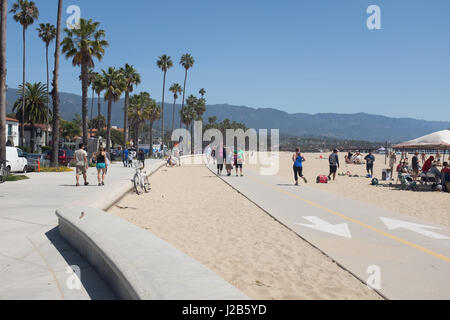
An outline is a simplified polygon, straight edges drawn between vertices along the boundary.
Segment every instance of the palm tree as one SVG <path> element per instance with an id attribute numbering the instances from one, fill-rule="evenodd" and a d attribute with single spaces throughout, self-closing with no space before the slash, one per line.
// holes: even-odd
<path id="1" fill-rule="evenodd" d="M 199 94 L 200 94 L 203 99 L 206 94 L 206 91 L 203 87 L 201 90 L 200 88 Z"/>
<path id="2" fill-rule="evenodd" d="M 60 128 L 59 105 L 59 72 L 60 50 L 60 44 L 61 46 L 60 38 L 61 32 L 62 10 L 62 0 L 58 0 L 57 17 L 57 27 L 56 35 L 54 60 L 53 83 L 52 97 L 53 107 L 53 114 L 52 135 L 53 145 L 52 149 L 52 153 L 51 166 L 54 167 L 58 166 L 59 145 L 60 135 Z"/>
<path id="3" fill-rule="evenodd" d="M 195 61 L 193 57 L 189 54 L 186 54 L 181 57 L 180 64 L 184 67 L 185 71 L 185 77 L 183 91 L 183 97 L 181 109 L 183 110 L 185 101 L 186 86 L 187 80 L 188 70 L 194 66 Z M 180 128 L 181 126 L 182 121 L 180 118 Z"/>
<path id="4" fill-rule="evenodd" d="M 0 162 L 6 159 L 6 38 L 7 34 L 6 32 L 7 18 L 8 0 L 1 0 L 1 4 L 0 11 L 1 9 L 0 32 Z"/>
<path id="5" fill-rule="evenodd" d="M 166 56 L 165 54 L 161 56 L 157 62 L 157 66 L 162 70 L 164 74 L 163 81 L 162 105 L 161 118 L 161 129 L 162 145 L 164 145 L 164 118 L 165 98 L 165 87 L 167 71 L 172 67 L 173 67 L 173 63 L 170 56 Z"/>
<path id="6" fill-rule="evenodd" d="M 26 122 L 30 123 L 31 129 L 31 149 L 33 153 L 35 150 L 35 139 L 36 141 L 35 132 L 35 124 L 41 124 L 45 122 L 48 117 L 48 103 L 47 88 L 45 84 L 39 83 L 26 83 L 26 89 L 24 90 L 19 85 L 19 92 L 25 92 L 25 97 L 20 96 L 14 105 L 13 110 L 16 114 L 22 118 L 24 118 Z M 23 108 L 22 100 L 25 100 L 25 108 Z"/>
<path id="7" fill-rule="evenodd" d="M 182 92 L 182 90 L 181 86 L 177 83 L 175 83 L 169 88 L 169 92 L 170 91 L 173 93 L 174 97 L 172 120 L 172 128 L 171 132 L 173 133 L 174 129 L 175 115 L 175 110 L 176 102 L 179 96 Z"/>
<path id="8" fill-rule="evenodd" d="M 146 92 L 142 92 L 142 93 L 132 96 L 130 100 L 130 104 L 128 110 L 128 117 L 131 125 L 134 129 L 134 136 L 135 144 L 138 149 L 139 145 L 139 130 L 142 125 L 149 119 L 149 107 L 148 109 L 150 98 L 150 94 Z"/>
<path id="9" fill-rule="evenodd" d="M 110 44 L 104 39 L 105 35 L 105 31 L 99 28 L 100 23 L 90 20 L 80 19 L 79 29 L 65 29 L 66 36 L 62 43 L 63 46 L 62 51 L 67 59 L 72 59 L 73 66 L 81 66 L 82 97 L 82 110 L 83 132 L 83 143 L 87 145 L 88 141 L 88 70 L 94 68 L 94 58 L 101 61 L 105 53 L 105 49 Z"/>
<path id="10" fill-rule="evenodd" d="M 133 66 L 128 64 L 124 64 L 126 65 L 122 68 L 120 70 L 126 84 L 125 94 L 124 109 L 124 134 L 123 147 L 125 151 L 128 140 L 128 117 L 129 97 L 129 93 L 133 92 L 134 86 L 141 84 L 141 76 Z"/>
<path id="11" fill-rule="evenodd" d="M 39 11 L 34 2 L 26 0 L 19 0 L 15 3 L 14 3 L 10 12 L 13 13 L 13 19 L 22 25 L 23 51 L 23 73 L 22 86 L 23 90 L 21 94 L 22 96 L 22 108 L 25 108 L 25 93 L 26 65 L 26 31 L 30 25 L 34 24 L 34 21 L 38 19 L 39 15 Z M 25 120 L 23 117 L 21 120 L 22 123 L 21 128 L 20 146 L 24 146 L 24 126 Z M 21 115 L 24 117 L 24 114 Z"/>
<path id="12" fill-rule="evenodd" d="M 149 115 L 148 119 L 150 123 L 150 133 L 149 137 L 150 143 L 150 157 L 153 153 L 153 128 L 154 122 L 155 122 L 160 119 L 162 113 L 162 109 L 161 106 L 157 105 L 156 101 L 154 99 L 150 99 L 149 106 Z"/>
<path id="13" fill-rule="evenodd" d="M 47 85 L 46 83 L 47 91 L 47 102 L 48 104 L 50 100 L 49 95 L 49 54 L 48 55 L 49 50 L 49 46 L 51 42 L 55 39 L 56 35 L 56 27 L 49 23 L 45 23 L 47 24 L 40 24 L 40 26 L 37 30 L 40 38 L 45 44 L 46 48 L 46 67 Z M 47 116 L 46 123 L 46 132 L 45 130 L 46 138 L 45 136 L 46 145 L 48 145 L 48 134 L 49 120 L 49 116 Z M 48 110 L 50 110 L 48 105 Z"/>
<path id="14" fill-rule="evenodd" d="M 107 127 L 107 152 L 110 152 L 111 146 L 111 124 L 112 102 L 118 102 L 122 94 L 126 89 L 126 84 L 123 78 L 121 71 L 116 69 L 113 67 L 109 67 L 108 71 L 102 70 L 104 81 L 105 93 L 104 95 L 105 101 L 108 101 Z"/>
<path id="15" fill-rule="evenodd" d="M 100 99 L 101 94 L 105 89 L 105 82 L 104 78 L 102 74 L 96 73 L 96 78 L 93 83 L 93 89 L 97 95 L 98 113 L 97 118 L 100 119 L 101 115 L 101 97 Z M 98 134 L 99 136 L 101 131 L 104 128 L 100 126 L 100 123 L 98 123 L 98 128 L 97 126 Z"/>
<path id="16" fill-rule="evenodd" d="M 186 106 L 180 110 L 181 121 L 185 124 L 187 130 L 189 130 L 190 128 L 191 134 L 191 153 L 193 148 L 192 143 L 192 137 L 193 139 L 192 130 L 193 126 L 192 125 L 197 116 L 196 108 L 196 104 L 197 102 L 195 96 L 192 95 L 187 98 L 186 102 Z"/>
<path id="17" fill-rule="evenodd" d="M 93 118 L 93 112 L 95 96 L 95 86 L 94 84 L 99 74 L 91 69 L 88 72 L 88 87 L 92 89 L 91 105 L 90 120 L 94 119 Z"/>

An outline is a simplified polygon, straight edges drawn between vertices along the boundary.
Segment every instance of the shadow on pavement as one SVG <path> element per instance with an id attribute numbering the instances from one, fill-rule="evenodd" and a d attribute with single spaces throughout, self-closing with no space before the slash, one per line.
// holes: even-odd
<path id="1" fill-rule="evenodd" d="M 117 298 L 109 287 L 93 268 L 89 265 L 87 261 L 80 256 L 60 235 L 57 226 L 55 228 L 47 232 L 45 235 L 62 256 L 69 266 L 78 266 L 81 270 L 81 281 L 82 285 L 92 300 L 117 300 Z M 60 284 L 65 286 L 65 283 Z"/>

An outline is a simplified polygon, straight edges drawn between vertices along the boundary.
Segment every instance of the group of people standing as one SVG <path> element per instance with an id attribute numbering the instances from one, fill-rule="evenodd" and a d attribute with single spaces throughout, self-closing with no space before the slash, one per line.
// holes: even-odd
<path id="1" fill-rule="evenodd" d="M 241 177 L 243 177 L 244 151 L 240 148 L 233 149 L 228 147 L 222 146 L 216 150 L 216 148 L 213 148 L 210 153 L 211 158 L 213 159 L 214 163 L 217 163 L 217 175 L 220 176 L 225 168 L 226 172 L 227 172 L 227 176 L 232 176 L 233 166 L 236 171 L 236 177 L 239 177 L 239 172 Z M 209 153 L 207 151 L 207 156 Z"/>

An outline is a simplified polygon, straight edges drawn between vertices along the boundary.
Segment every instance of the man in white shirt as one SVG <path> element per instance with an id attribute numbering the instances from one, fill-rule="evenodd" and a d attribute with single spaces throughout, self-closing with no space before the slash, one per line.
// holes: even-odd
<path id="1" fill-rule="evenodd" d="M 75 157 L 76 165 L 76 187 L 80 186 L 79 182 L 80 176 L 81 175 L 83 175 L 84 181 L 84 185 L 86 186 L 90 184 L 87 181 L 87 170 L 89 166 L 87 153 L 84 149 L 85 147 L 83 143 L 82 142 L 79 146 L 79 150 L 76 151 L 74 157 Z"/>

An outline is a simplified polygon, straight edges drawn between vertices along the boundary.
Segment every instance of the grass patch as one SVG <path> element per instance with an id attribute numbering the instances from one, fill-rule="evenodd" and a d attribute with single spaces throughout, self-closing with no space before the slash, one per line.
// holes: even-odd
<path id="1" fill-rule="evenodd" d="M 69 172 L 73 172 L 73 169 L 66 167 L 57 167 L 55 168 L 41 168 L 40 172 L 43 173 L 56 173 Z"/>
<path id="2" fill-rule="evenodd" d="M 14 182 L 24 180 L 28 180 L 29 178 L 27 176 L 19 175 L 9 175 L 6 181 L 7 182 Z"/>

